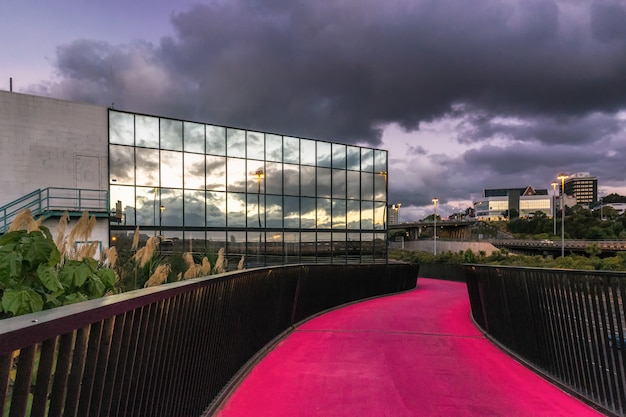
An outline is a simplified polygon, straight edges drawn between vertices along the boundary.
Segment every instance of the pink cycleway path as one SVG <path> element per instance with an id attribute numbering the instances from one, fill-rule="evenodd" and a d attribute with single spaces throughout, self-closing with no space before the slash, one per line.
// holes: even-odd
<path id="1" fill-rule="evenodd" d="M 221 417 L 268 416 L 276 417 L 317 416 L 401 417 L 408 416 L 597 416 L 601 414 L 555 387 L 499 350 L 478 331 L 470 319 L 470 307 L 465 284 L 420 278 L 416 289 L 409 292 L 354 304 L 325 314 L 306 322 L 280 343 L 254 368 L 216 414 Z"/>

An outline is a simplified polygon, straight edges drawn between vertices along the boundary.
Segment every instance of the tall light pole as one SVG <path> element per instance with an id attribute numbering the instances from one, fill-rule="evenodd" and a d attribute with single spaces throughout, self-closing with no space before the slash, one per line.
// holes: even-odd
<path id="1" fill-rule="evenodd" d="M 561 180 L 560 200 L 562 213 L 561 212 L 562 217 L 561 222 L 561 256 L 564 257 L 564 220 L 565 216 L 564 191 L 564 180 L 569 176 L 565 173 L 562 173 L 556 178 Z"/>
<path id="2" fill-rule="evenodd" d="M 436 227 L 437 227 L 436 223 L 437 217 L 437 208 L 438 198 L 433 198 L 432 201 L 434 205 L 434 247 L 433 254 L 436 255 L 437 253 L 437 231 Z"/>
<path id="3" fill-rule="evenodd" d="M 558 184 L 557 182 L 552 182 L 551 184 L 553 187 L 553 200 L 552 209 L 554 229 L 553 233 L 556 237 L 557 230 L 556 221 L 556 215 L 557 211 L 556 206 L 556 188 Z"/>
<path id="4" fill-rule="evenodd" d="M 257 196 L 257 209 L 258 225 L 261 229 L 260 210 L 260 188 L 261 182 L 264 178 L 264 173 L 263 169 L 259 168 L 254 175 L 256 178 L 258 183 Z M 257 252 L 257 257 L 258 257 L 257 261 L 260 265 L 261 257 L 261 253 L 260 255 L 262 240 L 262 233 L 259 229 L 259 240 Z"/>

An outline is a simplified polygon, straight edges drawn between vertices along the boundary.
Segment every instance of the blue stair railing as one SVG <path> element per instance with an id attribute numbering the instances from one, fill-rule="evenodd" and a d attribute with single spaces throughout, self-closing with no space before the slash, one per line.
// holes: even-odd
<path id="1" fill-rule="evenodd" d="M 43 189 L 38 189 L 25 195 L 20 198 L 0 207 L 0 234 L 5 234 L 17 214 L 26 209 L 29 209 L 34 217 L 44 216 L 46 218 L 60 215 L 65 211 L 72 213 L 79 213 L 86 210 L 95 215 L 100 217 L 109 215 L 108 204 L 108 190 L 103 190 L 50 187 Z"/>

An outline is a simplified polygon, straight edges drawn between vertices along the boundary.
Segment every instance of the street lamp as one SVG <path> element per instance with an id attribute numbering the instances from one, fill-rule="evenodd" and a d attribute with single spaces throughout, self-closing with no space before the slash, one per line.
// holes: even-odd
<path id="1" fill-rule="evenodd" d="M 553 200 L 552 209 L 554 229 L 553 233 L 556 237 L 557 230 L 556 232 L 556 188 L 558 184 L 557 182 L 552 182 L 551 184 L 553 187 Z"/>
<path id="2" fill-rule="evenodd" d="M 433 198 L 432 201 L 434 205 L 434 247 L 433 254 L 436 255 L 437 253 L 437 235 L 436 231 L 437 231 L 436 227 L 437 213 L 437 208 L 438 198 Z"/>
<path id="3" fill-rule="evenodd" d="M 258 183 L 257 200 L 257 210 L 258 224 L 259 228 L 261 227 L 260 214 L 260 190 L 261 180 L 264 179 L 264 172 L 262 169 L 258 169 L 255 173 L 254 175 L 257 179 Z"/>
<path id="4" fill-rule="evenodd" d="M 387 196 L 388 192 L 387 179 L 388 174 L 387 171 L 380 171 L 377 175 L 383 176 L 384 180 L 385 196 L 385 203 L 383 215 L 383 230 L 386 230 L 386 226 L 387 208 L 388 201 Z"/>
<path id="5" fill-rule="evenodd" d="M 565 216 L 564 191 L 564 180 L 569 176 L 565 173 L 562 173 L 556 178 L 561 180 L 560 201 L 562 213 L 561 212 L 562 217 L 561 226 L 561 256 L 564 257 L 564 220 Z"/>

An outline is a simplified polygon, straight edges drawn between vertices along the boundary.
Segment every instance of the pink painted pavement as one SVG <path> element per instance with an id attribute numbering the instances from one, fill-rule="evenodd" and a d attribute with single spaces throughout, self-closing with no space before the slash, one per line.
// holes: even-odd
<path id="1" fill-rule="evenodd" d="M 470 307 L 465 284 L 420 278 L 416 289 L 409 292 L 359 303 L 324 314 L 305 323 L 275 347 L 250 373 L 216 414 L 220 417 L 269 416 L 273 417 L 342 416 L 376 417 L 433 416 L 568 416 L 597 416 L 601 414 L 549 383 L 502 352 L 480 333 L 470 320 Z"/>

